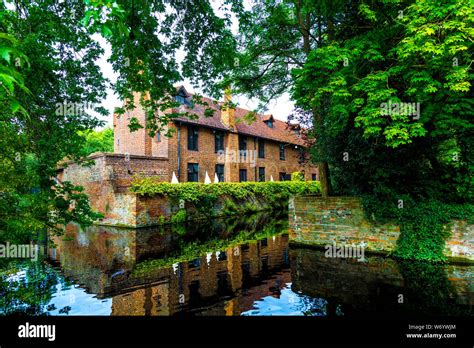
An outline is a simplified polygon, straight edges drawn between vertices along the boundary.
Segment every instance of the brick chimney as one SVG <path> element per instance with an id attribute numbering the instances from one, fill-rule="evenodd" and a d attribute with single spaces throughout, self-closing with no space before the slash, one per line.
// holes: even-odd
<path id="1" fill-rule="evenodd" d="M 228 127 L 232 129 L 235 129 L 235 109 L 227 105 L 227 104 L 232 102 L 232 96 L 231 89 L 232 88 L 228 87 L 224 90 L 224 105 L 221 111 L 221 122 Z"/>

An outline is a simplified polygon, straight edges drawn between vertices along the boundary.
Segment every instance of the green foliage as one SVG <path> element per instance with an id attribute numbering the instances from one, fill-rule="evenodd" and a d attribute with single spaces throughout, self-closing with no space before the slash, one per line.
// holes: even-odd
<path id="1" fill-rule="evenodd" d="M 153 196 L 158 195 L 169 197 L 175 204 L 181 200 L 192 203 L 197 210 L 186 213 L 186 209 L 181 209 L 171 217 L 171 223 L 180 223 L 193 218 L 214 217 L 222 215 L 226 216 L 253 213 L 263 209 L 257 205 L 259 201 L 265 204 L 266 209 L 286 209 L 290 195 L 307 194 L 319 194 L 320 187 L 318 182 L 289 182 L 257 182 L 235 183 L 217 183 L 207 184 L 190 182 L 186 183 L 174 184 L 158 181 L 152 178 L 137 179 L 132 182 L 131 191 L 141 195 Z M 223 199 L 222 209 L 218 212 L 215 207 L 219 198 Z M 160 220 L 161 224 L 165 220 Z"/>
<path id="2" fill-rule="evenodd" d="M 186 210 L 182 209 L 181 209 L 175 213 L 171 218 L 171 222 L 176 224 L 185 222 L 187 218 L 187 215 Z"/>
<path id="3" fill-rule="evenodd" d="M 474 198 L 474 135 L 472 87 L 472 67 L 474 8 L 466 2 L 452 0 L 445 2 L 386 2 L 382 4 L 353 2 L 343 7 L 334 6 L 332 16 L 339 18 L 331 39 L 311 47 L 311 51 L 303 65 L 292 70 L 294 81 L 292 96 L 300 110 L 296 115 L 300 121 L 308 126 L 310 137 L 314 139 L 312 158 L 316 161 L 327 160 L 330 166 L 333 187 L 338 194 L 391 194 L 393 198 L 406 193 L 418 200 L 435 199 L 450 202 L 471 202 Z M 402 103 L 419 103 L 419 112 L 408 115 L 392 107 L 387 115 L 387 104 Z M 317 110 L 324 122 L 317 122 L 313 110 Z M 323 2 L 315 1 L 318 5 L 309 13 L 317 15 L 317 6 Z M 367 23 L 361 27 L 361 15 Z"/>
<path id="4" fill-rule="evenodd" d="M 114 134 L 112 128 L 106 128 L 99 131 L 91 130 L 83 131 L 79 131 L 80 136 L 84 137 L 85 141 L 82 154 L 83 156 L 87 156 L 95 152 L 114 152 Z"/>
<path id="5" fill-rule="evenodd" d="M 409 196 L 401 196 L 396 199 L 389 196 L 383 198 L 371 196 L 364 196 L 363 202 L 368 216 L 378 222 L 391 222 L 399 225 L 401 229 L 401 234 L 397 243 L 397 247 L 393 254 L 396 257 L 407 259 L 435 261 L 444 261 L 443 251 L 445 247 L 445 241 L 450 236 L 449 225 L 453 219 L 467 220 L 472 224 L 474 221 L 474 206 L 470 204 L 449 204 L 433 200 L 421 201 L 415 201 Z"/>
<path id="6" fill-rule="evenodd" d="M 183 200 L 187 202 L 191 202 L 195 203 L 205 198 L 211 197 L 216 199 L 221 196 L 226 196 L 242 200 L 251 197 L 261 197 L 265 199 L 270 199 L 276 195 L 280 198 L 292 195 L 305 194 L 315 194 L 319 193 L 319 184 L 316 182 L 293 182 L 289 181 L 283 182 L 258 182 L 230 183 L 224 182 L 207 184 L 190 182 L 175 184 L 158 181 L 152 178 L 144 178 L 142 179 L 136 179 L 132 182 L 131 191 L 143 195 L 161 195 Z"/>
<path id="7" fill-rule="evenodd" d="M 260 209 L 259 208 L 256 204 L 249 202 L 247 202 L 243 205 L 242 210 L 247 213 L 248 212 L 256 212 Z"/>
<path id="8" fill-rule="evenodd" d="M 165 223 L 165 218 L 162 214 L 158 219 L 158 224 L 162 225 L 163 224 Z"/>
<path id="9" fill-rule="evenodd" d="M 230 199 L 226 199 L 224 202 L 224 206 L 222 210 L 222 213 L 225 215 L 232 215 L 237 213 L 238 211 L 239 213 L 239 209 L 237 205 L 234 201 Z"/>
<path id="10" fill-rule="evenodd" d="M 84 13 L 84 2 L 64 1 L 60 3 L 20 1 L 14 1 L 7 8 L 5 2 L 0 2 L 0 103 L 2 108 L 0 122 L 0 240 L 23 241 L 33 238 L 51 228 L 73 221 L 89 223 L 97 217 L 88 206 L 87 198 L 80 189 L 66 182 L 60 183 L 55 180 L 57 163 L 65 158 L 80 159 L 84 139 L 77 132 L 101 126 L 103 122 L 91 114 L 85 104 L 91 105 L 93 110 L 103 116 L 107 114 L 106 110 L 98 106 L 105 95 L 106 81 L 100 71 L 97 62 L 103 51 L 87 30 L 78 24 Z"/>
<path id="11" fill-rule="evenodd" d="M 135 117 L 130 120 L 131 131 L 144 127 L 150 135 L 163 130 L 170 120 L 177 117 L 193 117 L 193 111 L 177 111 L 179 104 L 173 99 L 176 92 L 175 85 L 188 78 L 194 86 L 215 97 L 220 97 L 222 91 L 219 83 L 227 74 L 234 62 L 235 40 L 230 29 L 231 24 L 228 7 L 220 7 L 226 16 L 216 15 L 210 0 L 191 1 L 143 0 L 135 0 L 132 4 L 126 0 L 85 1 L 82 23 L 91 33 L 97 33 L 103 36 L 111 46 L 111 59 L 114 69 L 118 74 L 118 79 L 114 87 L 116 94 L 123 100 L 129 101 L 124 107 L 116 110 L 117 114 L 122 115 L 128 110 L 132 110 L 138 102 L 147 114 L 145 124 L 140 124 Z M 206 115 L 212 115 L 211 108 L 197 96 L 192 101 L 204 106 Z M 175 108 L 173 112 L 156 117 L 156 110 L 164 111 Z M 140 98 L 134 99 L 132 92 L 140 93 Z M 181 62 L 176 58 L 184 51 L 184 56 Z"/>
<path id="12" fill-rule="evenodd" d="M 291 181 L 304 181 L 304 177 L 302 173 L 300 172 L 294 172 L 292 173 L 291 174 Z"/>
<path id="13" fill-rule="evenodd" d="M 230 30 L 230 18 L 216 15 L 209 1 L 190 2 L 182 1 L 135 1 L 131 4 L 126 0 L 84 1 L 60 1 L 19 1 L 0 2 L 0 101 L 2 109 L 0 120 L 0 233 L 3 238 L 28 238 L 51 227 L 77 219 L 83 223 L 92 221 L 98 216 L 84 206 L 88 203 L 78 190 L 54 180 L 58 162 L 65 159 L 80 160 L 84 156 L 96 151 L 112 151 L 112 131 L 92 132 L 105 123 L 89 111 L 93 110 L 104 117 L 109 112 L 99 105 L 106 94 L 106 81 L 97 63 L 104 52 L 93 35 L 97 33 L 110 43 L 112 50 L 110 60 L 119 77 L 113 88 L 122 100 L 133 100 L 132 92 L 141 93 L 140 104 L 146 110 L 147 120 L 142 126 L 132 118 L 131 125 L 135 130 L 143 126 L 152 134 L 168 123 L 170 118 L 190 114 L 177 112 L 165 117 L 155 118 L 156 111 L 178 106 L 173 97 L 175 90 L 174 84 L 187 78 L 215 96 L 221 91 L 217 83 L 225 75 L 233 61 L 235 41 Z M 177 63 L 176 55 L 183 47 L 186 52 L 181 66 Z M 119 115 L 134 107 L 132 102 L 117 111 Z"/>

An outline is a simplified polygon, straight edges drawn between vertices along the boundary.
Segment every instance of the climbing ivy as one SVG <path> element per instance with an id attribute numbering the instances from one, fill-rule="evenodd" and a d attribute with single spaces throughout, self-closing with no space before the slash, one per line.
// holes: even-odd
<path id="1" fill-rule="evenodd" d="M 447 259 L 443 254 L 446 240 L 450 235 L 449 224 L 455 219 L 466 220 L 471 224 L 474 220 L 474 206 L 470 204 L 450 204 L 434 200 L 426 200 L 418 201 L 409 196 L 405 195 L 396 199 L 390 198 L 384 198 L 373 196 L 363 196 L 363 203 L 369 218 L 379 223 L 394 222 L 400 226 L 401 232 L 393 256 L 403 259 L 423 260 L 434 261 L 444 261 Z"/>
<path id="2" fill-rule="evenodd" d="M 251 197 L 262 197 L 270 202 L 285 199 L 292 195 L 307 194 L 319 194 L 320 190 L 319 182 L 257 182 L 235 183 L 221 183 L 207 184 L 190 182 L 175 184 L 160 182 L 152 178 L 144 178 L 140 179 L 136 179 L 132 182 L 131 191 L 143 195 L 160 195 L 195 203 L 208 199 L 216 199 L 221 196 L 226 196 L 238 199 L 242 199 Z"/>

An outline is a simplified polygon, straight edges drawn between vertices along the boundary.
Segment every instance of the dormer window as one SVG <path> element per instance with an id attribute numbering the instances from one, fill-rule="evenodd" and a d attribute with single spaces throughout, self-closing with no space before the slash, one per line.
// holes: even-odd
<path id="1" fill-rule="evenodd" d="M 177 102 L 179 102 L 181 104 L 185 104 L 186 100 L 186 98 L 185 97 L 181 95 L 177 95 L 175 98 Z"/>
<path id="2" fill-rule="evenodd" d="M 178 91 L 178 93 L 175 97 L 175 99 L 178 103 L 192 107 L 191 98 L 183 87 Z"/>
<path id="3" fill-rule="evenodd" d="M 273 128 L 273 126 L 274 120 L 273 115 L 269 114 L 271 115 L 266 115 L 263 117 L 263 121 L 269 128 Z"/>
<path id="4" fill-rule="evenodd" d="M 273 121 L 269 120 L 265 121 L 264 121 L 266 125 L 270 128 L 273 128 Z"/>

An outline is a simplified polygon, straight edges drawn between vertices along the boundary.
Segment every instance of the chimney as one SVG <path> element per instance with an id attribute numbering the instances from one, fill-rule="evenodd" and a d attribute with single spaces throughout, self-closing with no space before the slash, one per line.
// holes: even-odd
<path id="1" fill-rule="evenodd" d="M 236 128 L 235 127 L 235 110 L 232 106 L 228 105 L 228 104 L 232 102 L 232 98 L 231 89 L 230 87 L 226 87 L 224 91 L 224 105 L 222 109 L 221 110 L 221 122 L 226 126 L 232 129 Z"/>

